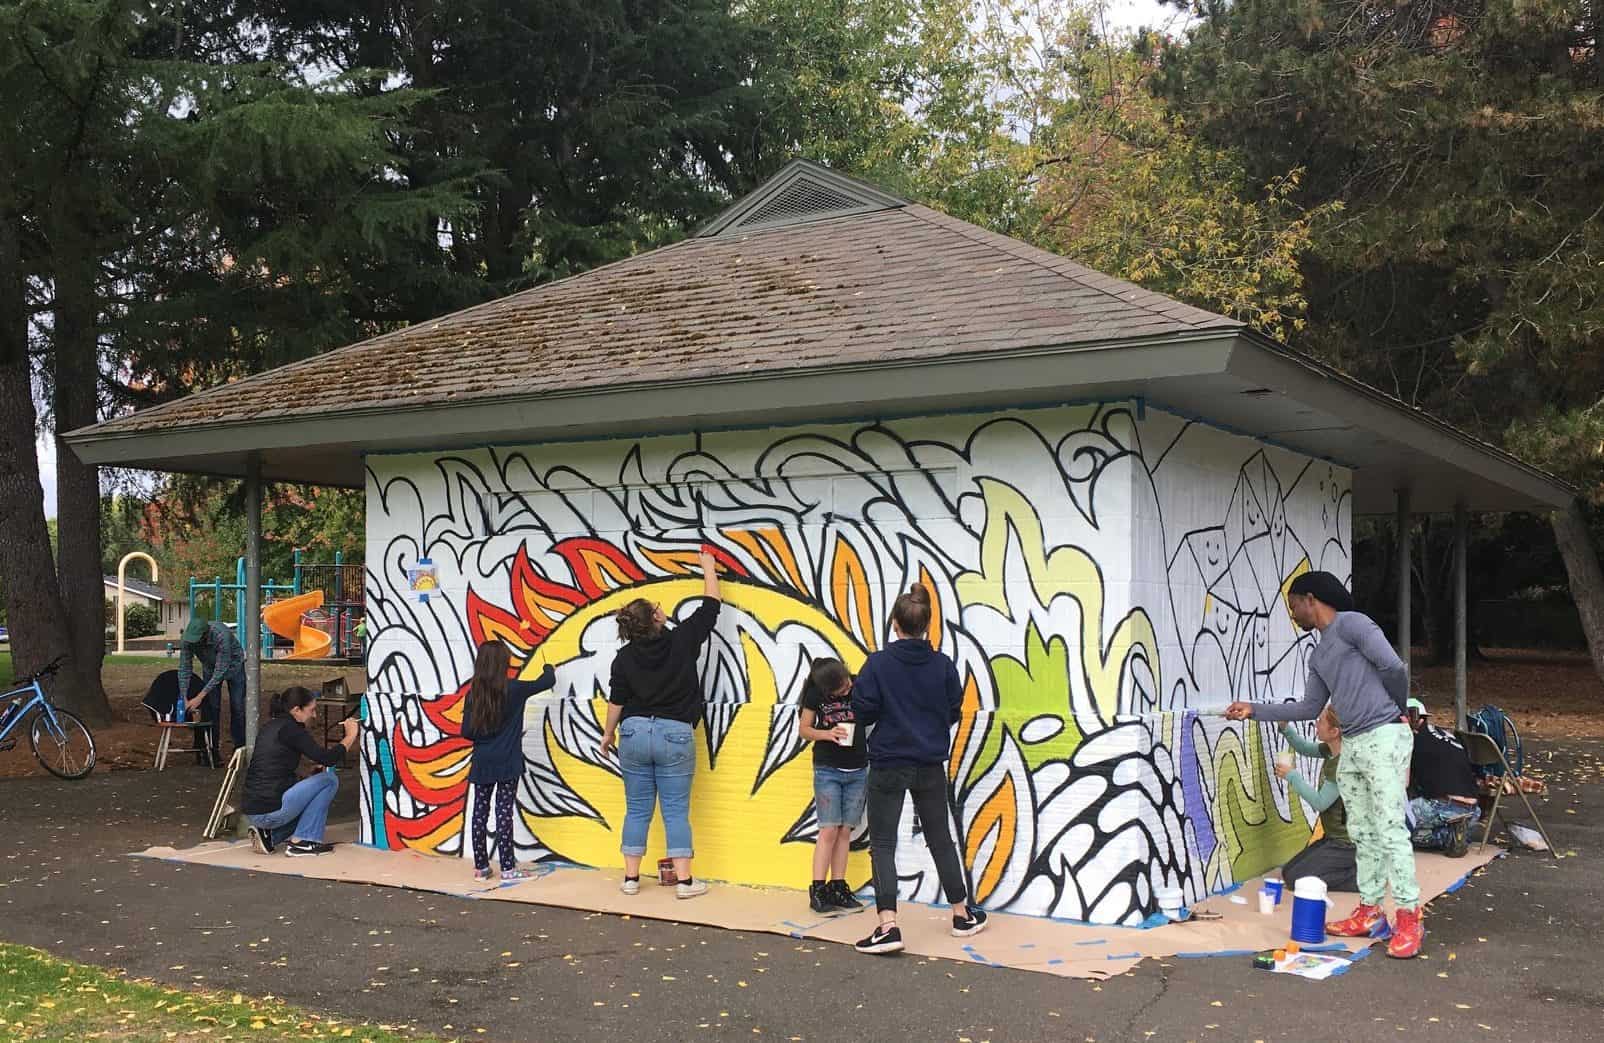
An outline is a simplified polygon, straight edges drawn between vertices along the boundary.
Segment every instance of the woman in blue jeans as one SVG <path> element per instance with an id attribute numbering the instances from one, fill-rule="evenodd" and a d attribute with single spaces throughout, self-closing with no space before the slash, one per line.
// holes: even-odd
<path id="1" fill-rule="evenodd" d="M 687 620 L 670 629 L 662 607 L 644 598 L 634 599 L 614 616 L 624 643 L 613 660 L 608 711 L 600 750 L 604 758 L 615 748 L 625 784 L 626 807 L 621 848 L 626 875 L 620 889 L 629 896 L 638 893 L 640 870 L 654 808 L 660 804 L 667 841 L 667 853 L 675 865 L 678 898 L 689 899 L 705 893 L 707 884 L 692 877 L 693 844 L 689 818 L 690 791 L 696 767 L 694 729 L 703 716 L 704 700 L 698 669 L 699 652 L 712 632 L 720 606 L 716 563 L 706 546 L 699 555 L 704 581 L 704 599 Z"/>
<path id="2" fill-rule="evenodd" d="M 339 764 L 357 741 L 359 724 L 354 718 L 344 720 L 344 735 L 340 743 L 325 747 L 315 743 L 305 725 L 316 715 L 317 693 L 296 685 L 272 697 L 269 720 L 258 736 L 247 771 L 242 809 L 247 818 L 253 847 L 261 854 L 273 854 L 281 838 L 289 838 L 284 853 L 290 857 L 315 856 L 332 850 L 332 846 L 323 842 L 328 812 L 338 786 L 337 776 L 329 768 Z M 303 756 L 326 769 L 297 782 L 295 773 Z"/>

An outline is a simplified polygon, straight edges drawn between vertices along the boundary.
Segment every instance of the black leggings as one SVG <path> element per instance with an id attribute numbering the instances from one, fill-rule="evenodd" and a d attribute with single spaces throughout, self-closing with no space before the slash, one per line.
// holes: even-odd
<path id="1" fill-rule="evenodd" d="M 877 911 L 896 911 L 898 877 L 895 857 L 901 816 L 906 795 L 910 794 L 925 843 L 934 861 L 947 901 L 954 904 L 965 902 L 969 893 L 965 873 L 951 834 L 946 772 L 942 764 L 884 768 L 870 765 L 867 785 L 868 822 L 871 838 L 871 855 Z"/>
<path id="2" fill-rule="evenodd" d="M 501 870 L 505 872 L 515 868 L 516 860 L 512 834 L 513 825 L 512 814 L 518 779 L 514 778 L 491 784 L 475 785 L 471 834 L 475 869 L 482 871 L 489 868 L 486 828 L 492 788 L 495 793 L 496 830 L 496 849 Z"/>

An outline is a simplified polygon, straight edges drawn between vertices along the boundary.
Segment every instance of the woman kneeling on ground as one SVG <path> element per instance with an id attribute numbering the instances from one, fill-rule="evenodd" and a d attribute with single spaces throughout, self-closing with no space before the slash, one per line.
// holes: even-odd
<path id="1" fill-rule="evenodd" d="M 660 802 L 669 855 L 675 866 L 678 898 L 687 899 L 706 893 L 708 886 L 691 875 L 692 835 L 689 820 L 690 791 L 696 767 L 695 727 L 703 717 L 705 701 L 698 671 L 699 652 L 713 631 L 720 607 L 718 579 L 713 555 L 705 547 L 699 557 L 704 580 L 704 598 L 689 618 L 671 630 L 661 606 L 643 598 L 635 599 L 615 613 L 620 637 L 625 643 L 613 660 L 606 723 L 600 749 L 603 758 L 616 749 L 624 782 L 626 805 L 621 847 L 626 874 L 620 889 L 627 895 L 638 894 L 640 871 L 654 809 Z"/>
<path id="2" fill-rule="evenodd" d="M 1303 849 L 1283 867 L 1282 877 L 1286 886 L 1294 886 L 1301 877 L 1319 877 L 1331 891 L 1358 891 L 1356 850 L 1347 829 L 1345 808 L 1341 798 L 1338 777 L 1341 753 L 1342 733 L 1334 711 L 1328 704 L 1316 720 L 1316 743 L 1307 742 L 1286 724 L 1280 726 L 1281 733 L 1293 750 L 1302 755 L 1323 758 L 1319 789 L 1312 787 L 1288 766 L 1276 765 L 1276 774 L 1288 782 L 1290 788 L 1319 814 L 1322 828 L 1321 838 Z"/>
<path id="3" fill-rule="evenodd" d="M 340 743 L 325 747 L 317 745 L 305 726 L 316 713 L 317 693 L 295 685 L 272 697 L 270 719 L 257 737 L 246 776 L 242 806 L 250 826 L 249 831 L 253 847 L 258 853 L 271 854 L 284 836 L 288 838 L 285 854 L 292 857 L 319 855 L 331 851 L 333 846 L 323 842 L 329 808 L 338 788 L 338 779 L 332 771 L 322 770 L 298 782 L 295 773 L 303 756 L 326 769 L 340 764 L 358 739 L 359 722 L 353 718 L 343 721 L 344 735 Z"/>

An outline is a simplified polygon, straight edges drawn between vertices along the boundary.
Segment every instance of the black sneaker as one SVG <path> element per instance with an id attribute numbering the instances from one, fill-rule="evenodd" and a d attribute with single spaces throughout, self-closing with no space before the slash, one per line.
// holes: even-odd
<path id="1" fill-rule="evenodd" d="M 951 934 L 955 937 L 967 937 L 980 933 L 985 927 L 988 921 L 988 917 L 985 911 L 978 908 L 970 907 L 966 917 L 960 917 L 955 915 L 952 919 L 952 927 Z"/>
<path id="2" fill-rule="evenodd" d="M 1470 820 L 1470 815 L 1462 815 L 1449 823 L 1449 838 L 1444 850 L 1447 857 L 1458 858 L 1465 856 L 1468 851 Z"/>
<path id="3" fill-rule="evenodd" d="M 849 910 L 857 910 L 862 908 L 862 903 L 855 897 L 844 880 L 832 880 L 825 885 L 827 899 L 836 909 Z"/>
<path id="4" fill-rule="evenodd" d="M 827 914 L 835 911 L 836 907 L 828 883 L 815 882 L 810 884 L 809 889 L 810 907 L 814 913 Z"/>
<path id="5" fill-rule="evenodd" d="M 247 828 L 252 849 L 259 854 L 270 855 L 274 852 L 275 848 L 271 835 L 271 830 L 252 826 Z"/>
<path id="6" fill-rule="evenodd" d="M 293 841 L 285 847 L 285 854 L 289 857 L 305 857 L 325 854 L 333 851 L 333 845 L 308 841 Z"/>
<path id="7" fill-rule="evenodd" d="M 904 947 L 899 928 L 894 924 L 878 926 L 871 935 L 855 943 L 856 950 L 861 953 L 872 954 L 888 954 L 902 951 Z"/>

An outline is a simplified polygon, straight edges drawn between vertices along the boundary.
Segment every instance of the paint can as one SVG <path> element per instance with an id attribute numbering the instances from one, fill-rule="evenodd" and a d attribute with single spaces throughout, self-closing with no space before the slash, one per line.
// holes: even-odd
<path id="1" fill-rule="evenodd" d="M 678 882 L 673 860 L 665 857 L 658 861 L 658 871 L 659 883 L 664 886 L 673 885 Z"/>
<path id="2" fill-rule="evenodd" d="M 1182 919 L 1182 910 L 1184 903 L 1184 895 L 1181 889 L 1177 887 L 1161 887 L 1156 889 L 1155 894 L 1160 911 L 1169 919 L 1173 921 L 1178 921 Z"/>
<path id="3" fill-rule="evenodd" d="M 1292 912 L 1291 938 L 1295 941 L 1306 944 L 1318 944 L 1325 941 L 1325 922 L 1327 911 L 1327 884 L 1317 877 L 1301 877 L 1295 885 Z"/>

